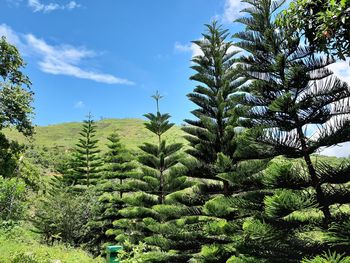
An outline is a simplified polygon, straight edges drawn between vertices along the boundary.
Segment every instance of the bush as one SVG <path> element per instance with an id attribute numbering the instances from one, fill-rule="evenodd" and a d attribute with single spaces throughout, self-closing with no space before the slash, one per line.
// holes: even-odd
<path id="1" fill-rule="evenodd" d="M 94 195 L 89 192 L 84 192 L 79 194 L 60 189 L 53 195 L 48 195 L 40 199 L 36 207 L 36 211 L 32 221 L 36 229 L 34 231 L 42 234 L 45 242 L 48 244 L 52 245 L 56 242 L 63 242 L 72 246 L 77 246 L 82 244 L 86 240 L 87 234 L 84 227 L 91 218 L 92 214 L 92 207 L 95 200 Z"/>
<path id="2" fill-rule="evenodd" d="M 15 178 L 5 179 L 0 176 L 0 220 L 17 220 L 21 219 L 23 215 L 25 210 L 26 190 L 26 185 L 21 179 Z"/>
<path id="3" fill-rule="evenodd" d="M 137 245 L 133 245 L 127 241 L 126 241 L 124 245 L 125 246 L 123 250 L 118 253 L 118 259 L 126 263 L 140 263 L 144 262 L 143 255 L 149 250 L 145 244 L 141 242 Z"/>
<path id="4" fill-rule="evenodd" d="M 18 175 L 26 184 L 29 187 L 34 191 L 37 192 L 41 189 L 44 190 L 44 182 L 42 178 L 41 173 L 38 168 L 27 159 L 23 159 L 19 164 Z"/>

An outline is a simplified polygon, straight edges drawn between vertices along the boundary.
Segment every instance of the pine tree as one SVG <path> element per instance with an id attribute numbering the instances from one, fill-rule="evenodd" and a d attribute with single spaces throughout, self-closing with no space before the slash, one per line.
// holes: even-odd
<path id="1" fill-rule="evenodd" d="M 79 141 L 74 149 L 70 167 L 68 174 L 64 175 L 64 180 L 66 184 L 74 186 L 76 188 L 88 188 L 91 186 L 96 185 L 100 178 L 100 171 L 101 163 L 100 159 L 98 155 L 100 151 L 97 145 L 98 141 L 99 140 L 95 139 L 96 127 L 92 118 L 91 114 L 89 114 L 84 122 L 80 135 Z"/>
<path id="2" fill-rule="evenodd" d="M 233 56 L 237 54 L 237 51 L 233 51 L 233 46 L 232 42 L 226 40 L 229 34 L 227 29 L 226 31 L 214 21 L 211 25 L 206 25 L 207 31 L 203 36 L 202 40 L 193 41 L 200 49 L 203 54 L 193 58 L 194 65 L 191 67 L 196 73 L 189 79 L 199 82 L 199 83 L 192 93 L 188 94 L 189 99 L 199 107 L 191 112 L 198 119 L 194 120 L 185 119 L 187 125 L 182 129 L 188 134 L 185 138 L 189 141 L 191 148 L 186 151 L 198 161 L 198 167 L 191 169 L 191 177 L 216 180 L 222 184 L 222 192 L 226 194 L 230 192 L 228 180 L 216 178 L 215 163 L 217 159 L 217 154 L 221 152 L 227 156 L 232 157 L 235 151 L 236 147 L 234 139 L 235 134 L 233 125 L 229 121 L 230 112 L 234 106 L 231 102 L 232 96 L 236 90 L 240 83 L 235 77 L 235 72 L 233 68 L 234 61 Z"/>
<path id="3" fill-rule="evenodd" d="M 329 249 L 339 252 L 349 253 L 348 238 L 344 241 L 339 236 L 349 222 L 350 214 L 342 208 L 349 206 L 348 172 L 350 166 L 345 164 L 339 167 L 318 163 L 312 160 L 312 154 L 322 147 L 327 147 L 350 140 L 350 124 L 349 120 L 350 104 L 350 93 L 349 86 L 334 76 L 327 66 L 335 61 L 332 58 L 314 54 L 310 48 L 300 44 L 300 36 L 296 33 L 277 27 L 273 19 L 276 12 L 283 3 L 267 0 L 253 1 L 245 1 L 252 6 L 244 10 L 252 16 L 237 20 L 246 26 L 246 30 L 234 36 L 241 40 L 236 45 L 249 53 L 240 59 L 240 69 L 244 78 L 248 81 L 241 89 L 241 106 L 239 111 L 241 123 L 244 127 L 252 128 L 258 142 L 264 145 L 272 157 L 282 155 L 288 158 L 301 158 L 302 162 L 289 163 L 284 159 L 272 163 L 264 173 L 263 182 L 264 189 L 267 193 L 262 201 L 255 204 L 263 209 L 260 214 L 256 214 L 244 223 L 241 244 L 236 247 L 245 257 L 253 257 L 256 262 L 299 262 L 304 257 L 311 257 Z"/>
<path id="4" fill-rule="evenodd" d="M 97 191 L 99 198 L 94 210 L 94 216 L 91 221 L 87 224 L 87 230 L 90 234 L 91 238 L 88 243 L 89 250 L 97 254 L 105 251 L 105 246 L 110 245 L 115 243 L 115 237 L 123 233 L 122 230 L 113 227 L 113 222 L 121 218 L 119 211 L 127 206 L 126 205 L 123 199 L 123 193 L 130 191 L 126 182 L 135 173 L 136 165 L 131 155 L 124 147 L 120 141 L 119 135 L 115 132 L 108 137 L 107 151 L 103 157 L 104 165 L 101 170 L 102 178 L 101 182 L 97 189 Z"/>
<path id="5" fill-rule="evenodd" d="M 191 157 L 187 162 L 188 171 L 187 176 L 198 183 L 190 191 L 191 198 L 185 199 L 188 194 L 188 190 L 178 193 L 177 198 L 190 208 L 188 214 L 181 218 L 184 223 L 183 231 L 187 231 L 189 241 L 186 249 L 192 256 L 193 260 L 201 260 L 205 262 L 215 262 L 229 258 L 232 248 L 225 245 L 231 241 L 216 231 L 219 225 L 226 224 L 226 219 L 232 217 L 232 212 L 218 214 L 204 206 L 206 202 L 215 197 L 227 197 L 237 190 L 232 183 L 232 175 L 239 160 L 235 154 L 237 149 L 235 124 L 236 120 L 232 115 L 235 104 L 232 97 L 241 83 L 234 69 L 234 57 L 237 53 L 233 47 L 233 43 L 227 40 L 229 33 L 215 22 L 206 26 L 207 31 L 203 35 L 203 39 L 194 42 L 201 50 L 202 54 L 193 58 L 194 64 L 191 68 L 196 72 L 190 79 L 199 83 L 192 93 L 188 94 L 188 98 L 199 107 L 191 112 L 197 119 L 184 121 L 188 124 L 182 129 L 187 133 L 186 137 L 191 147 L 186 151 Z M 220 157 L 230 160 L 230 165 L 225 167 L 218 167 L 217 162 Z M 180 194 L 185 194 L 184 198 L 180 198 Z M 214 207 L 220 206 L 219 201 Z M 209 230 L 217 228 L 213 231 Z"/>
<path id="6" fill-rule="evenodd" d="M 117 220 L 114 225 L 125 228 L 129 240 L 132 244 L 136 244 L 140 241 L 146 242 L 151 250 L 163 251 L 167 249 L 162 245 L 166 236 L 159 232 L 159 227 L 165 223 L 163 213 L 170 213 L 172 206 L 168 205 L 168 195 L 175 191 L 182 189 L 189 186 L 183 173 L 183 167 L 179 164 L 180 158 L 179 150 L 183 146 L 179 143 L 168 144 L 163 138 L 164 133 L 168 131 L 174 124 L 169 122 L 170 115 L 166 113 L 162 114 L 159 110 L 159 101 L 162 97 L 158 92 L 153 96 L 157 105 L 157 114 L 150 113 L 143 115 L 150 121 L 145 123 L 146 128 L 155 135 L 157 143 L 153 143 L 147 142 L 140 146 L 142 153 L 139 159 L 142 171 L 140 174 L 128 182 L 128 186 L 132 186 L 135 193 L 126 195 L 123 199 L 129 206 L 121 210 L 121 214 L 126 219 Z M 151 252 L 145 254 L 144 262 L 169 262 L 169 257 L 161 252 L 160 254 Z"/>
<path id="7" fill-rule="evenodd" d="M 130 178 L 130 175 L 136 167 L 135 163 L 133 162 L 133 158 L 130 152 L 127 151 L 120 141 L 119 135 L 114 132 L 107 138 L 109 142 L 107 145 L 108 150 L 104 157 L 105 167 L 104 169 L 105 173 L 104 178 L 107 184 L 105 184 L 103 188 L 108 187 L 104 192 L 118 192 L 119 198 L 123 198 L 123 193 L 128 191 L 127 186 L 124 186 L 126 179 Z"/>

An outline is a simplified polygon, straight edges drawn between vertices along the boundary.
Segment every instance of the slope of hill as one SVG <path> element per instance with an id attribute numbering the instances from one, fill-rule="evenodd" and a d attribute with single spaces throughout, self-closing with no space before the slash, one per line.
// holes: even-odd
<path id="1" fill-rule="evenodd" d="M 52 165 L 60 161 L 65 150 L 73 148 L 78 140 L 82 125 L 82 122 L 72 122 L 46 126 L 36 126 L 36 133 L 30 141 L 14 130 L 6 129 L 5 133 L 9 138 L 29 145 L 33 145 L 36 150 L 29 155 L 34 163 L 39 164 L 47 163 Z M 117 132 L 126 148 L 133 151 L 139 151 L 138 147 L 145 142 L 156 142 L 154 135 L 145 128 L 144 123 L 146 121 L 139 119 L 105 119 L 96 122 L 97 129 L 96 135 L 99 140 L 99 146 L 102 151 L 106 149 L 107 138 L 113 131 Z M 184 133 L 179 126 L 173 126 L 164 136 L 169 143 L 180 142 L 184 144 L 186 149 L 187 141 L 183 138 Z M 318 155 L 314 155 L 313 160 L 330 164 L 340 163 L 344 161 L 349 161 L 349 158 L 341 158 Z M 42 165 L 46 168 L 50 165 Z M 54 150 L 55 147 L 58 151 Z"/>
<path id="2" fill-rule="evenodd" d="M 30 141 L 14 130 L 6 130 L 5 133 L 11 139 L 16 140 L 22 143 L 32 143 L 37 146 L 52 148 L 53 147 L 63 147 L 66 149 L 72 148 L 77 142 L 82 125 L 82 122 L 72 122 L 68 123 L 45 126 L 37 126 L 35 129 L 35 134 Z M 119 134 L 124 145 L 128 148 L 133 150 L 137 150 L 139 145 L 145 142 L 155 142 L 156 140 L 152 134 L 144 127 L 144 120 L 138 119 L 106 119 L 96 122 L 97 128 L 96 136 L 99 140 L 99 144 L 103 150 L 107 142 L 107 138 L 114 130 Z M 173 126 L 165 135 L 165 137 L 170 143 L 175 142 L 180 142 L 185 143 L 182 130 L 177 126 Z"/>

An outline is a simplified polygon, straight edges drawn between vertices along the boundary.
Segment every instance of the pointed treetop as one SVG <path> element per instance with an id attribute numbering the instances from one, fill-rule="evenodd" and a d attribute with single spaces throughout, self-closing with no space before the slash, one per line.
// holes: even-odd
<path id="1" fill-rule="evenodd" d="M 157 108 L 157 112 L 159 112 L 159 101 L 162 97 L 163 98 L 163 96 L 161 96 L 159 92 L 157 91 L 159 90 L 157 90 L 155 95 L 150 96 L 156 100 Z"/>
<path id="2" fill-rule="evenodd" d="M 87 116 L 86 114 L 87 121 L 88 120 L 92 120 L 93 118 L 93 116 L 90 111 Z"/>

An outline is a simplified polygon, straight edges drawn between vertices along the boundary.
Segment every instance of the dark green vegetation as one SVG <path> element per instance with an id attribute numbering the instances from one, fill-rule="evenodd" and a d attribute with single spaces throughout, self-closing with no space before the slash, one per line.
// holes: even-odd
<path id="1" fill-rule="evenodd" d="M 317 53 L 314 42 L 306 45 L 301 42 L 302 34 L 275 20 L 283 3 L 266 0 L 246 0 L 250 7 L 244 10 L 247 16 L 238 20 L 244 27 L 244 31 L 233 34 L 234 42 L 230 41 L 232 34 L 215 22 L 206 26 L 202 39 L 194 42 L 203 53 L 192 59 L 193 79 L 197 85 L 187 96 L 196 105 L 191 117 L 181 129 L 170 122 L 170 114 L 161 112 L 162 97 L 158 92 L 154 95 L 156 112 L 145 114 L 146 121 L 136 120 L 102 120 L 95 123 L 90 114 L 83 123 L 71 123 L 37 128 L 33 141 L 24 146 L 19 143 L 27 140 L 32 133 L 33 128 L 28 120 L 32 111 L 30 104 L 32 95 L 28 90 L 29 80 L 19 70 L 23 64 L 16 49 L 3 39 L 1 43 L 3 90 L 8 87 L 21 98 L 20 103 L 11 102 L 15 97 L 8 96 L 0 101 L 4 109 L 1 128 L 0 213 L 0 246 L 18 253 L 0 253 L 0 259 L 6 262 L 48 262 L 41 250 L 45 249 L 50 260 L 58 259 L 70 262 L 97 262 L 108 244 L 121 244 L 125 249 L 119 256 L 122 262 L 190 262 L 303 263 L 350 262 L 350 159 L 315 155 L 320 149 L 350 141 L 350 87 L 331 73 L 327 66 L 335 62 L 335 58 Z M 28 255 L 23 248 L 13 249 L 22 240 L 15 236 L 23 236 L 23 242 L 30 242 L 33 253 Z M 94 259 L 72 248 L 85 249 Z"/>
<path id="2" fill-rule="evenodd" d="M 321 51 L 335 55 L 342 59 L 350 56 L 350 31 L 349 27 L 350 19 L 350 0 L 316 0 L 312 1 L 304 0 L 297 0 L 292 2 L 289 8 L 284 12 L 280 22 L 285 26 L 289 27 L 295 30 L 299 30 L 304 33 L 312 48 Z"/>
<path id="3" fill-rule="evenodd" d="M 244 78 L 252 83 L 242 88 L 241 103 L 237 109 L 238 114 L 243 118 L 238 122 L 244 127 L 253 127 L 256 132 L 254 140 L 265 146 L 265 155 L 273 157 L 281 155 L 292 159 L 303 158 L 299 166 L 274 162 L 269 165 L 261 179 L 262 186 L 256 189 L 265 194 L 263 200 L 256 199 L 253 204 L 260 207 L 260 214 L 244 222 L 243 235 L 249 234 L 242 244 L 238 246 L 247 255 L 264 259 L 270 262 L 294 262 L 306 256 L 311 257 L 331 248 L 340 252 L 347 252 L 350 248 L 334 241 L 334 226 L 337 225 L 337 235 L 346 230 L 341 228 L 348 222 L 350 216 L 346 211 L 348 207 L 350 192 L 347 186 L 349 179 L 346 175 L 350 167 L 348 163 L 335 167 L 325 163 L 313 163 L 310 156 L 320 148 L 350 140 L 350 123 L 348 118 L 350 90 L 348 85 L 330 73 L 327 66 L 334 62 L 333 58 L 312 56 L 310 47 L 300 45 L 300 37 L 287 30 L 279 31 L 272 18 L 279 5 L 270 5 L 254 4 L 254 9 L 245 10 L 253 17 L 249 20 L 245 19 L 239 20 L 246 25 L 246 30 L 234 36 L 239 39 L 238 46 L 249 53 L 239 58 L 240 68 L 244 73 Z M 314 125 L 318 136 L 308 137 L 306 130 Z M 311 237 L 317 231 L 317 238 Z"/>

